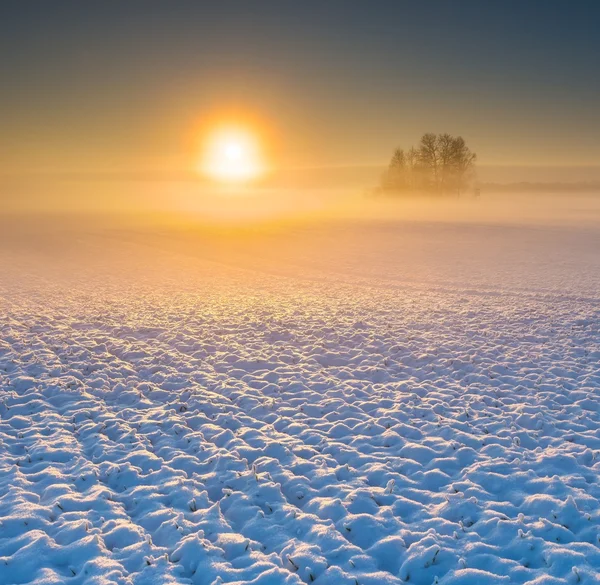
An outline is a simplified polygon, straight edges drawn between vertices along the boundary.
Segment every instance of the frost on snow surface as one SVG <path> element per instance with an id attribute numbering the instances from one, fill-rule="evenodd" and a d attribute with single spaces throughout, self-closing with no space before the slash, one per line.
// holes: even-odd
<path id="1" fill-rule="evenodd" d="M 596 232 L 439 225 L 377 228 L 302 231 L 238 243 L 131 235 L 56 236 L 45 248 L 26 237 L 2 244 L 0 366 L 0 584 L 206 584 L 223 583 L 347 585 L 402 584 L 567 584 L 600 582 L 600 437 L 599 240 Z"/>

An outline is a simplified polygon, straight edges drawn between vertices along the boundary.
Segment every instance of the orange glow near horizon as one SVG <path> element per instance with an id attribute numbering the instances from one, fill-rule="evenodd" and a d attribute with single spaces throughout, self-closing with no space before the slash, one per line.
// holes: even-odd
<path id="1" fill-rule="evenodd" d="M 205 142 L 197 170 L 204 175 L 219 182 L 238 183 L 248 182 L 259 178 L 266 173 L 266 164 L 258 133 L 241 126 L 223 126 L 210 132 Z"/>

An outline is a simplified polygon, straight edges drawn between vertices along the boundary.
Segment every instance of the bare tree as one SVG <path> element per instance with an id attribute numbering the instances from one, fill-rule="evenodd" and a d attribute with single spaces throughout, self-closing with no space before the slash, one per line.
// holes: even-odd
<path id="1" fill-rule="evenodd" d="M 437 135 L 433 133 L 426 133 L 422 137 L 417 148 L 411 147 L 407 152 L 400 148 L 395 150 L 389 165 L 382 179 L 382 186 L 384 190 L 393 191 L 428 191 L 442 194 L 452 192 L 459 194 L 468 183 L 473 172 L 476 155 L 470 151 L 462 137 L 455 137 L 446 133 Z"/>
<path id="2" fill-rule="evenodd" d="M 425 133 L 421 139 L 418 150 L 419 162 L 429 171 L 428 176 L 431 188 L 437 190 L 439 186 L 439 169 L 440 165 L 439 150 L 437 142 L 437 136 L 433 133 Z"/>
<path id="3" fill-rule="evenodd" d="M 408 188 L 412 190 L 417 190 L 423 187 L 423 168 L 420 163 L 418 151 L 413 147 L 411 147 L 406 154 L 407 179 L 406 181 Z"/>
<path id="4" fill-rule="evenodd" d="M 435 144 L 438 152 L 439 164 L 438 182 L 437 189 L 442 192 L 446 192 L 453 181 L 454 169 L 453 170 L 454 144 L 455 139 L 449 134 L 445 133 L 437 136 Z"/>
<path id="5" fill-rule="evenodd" d="M 452 145 L 452 159 L 451 157 L 453 171 L 455 175 L 455 187 L 458 195 L 465 185 L 473 172 L 475 163 L 477 158 L 476 154 L 470 151 L 463 138 L 459 136 L 454 139 Z"/>
<path id="6" fill-rule="evenodd" d="M 394 152 L 388 168 L 384 174 L 383 182 L 385 188 L 395 190 L 401 190 L 407 187 L 407 179 L 406 157 L 403 149 L 397 148 Z"/>

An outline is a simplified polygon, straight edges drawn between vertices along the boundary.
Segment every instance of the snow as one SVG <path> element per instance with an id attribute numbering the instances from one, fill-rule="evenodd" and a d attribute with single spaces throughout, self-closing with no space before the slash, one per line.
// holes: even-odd
<path id="1" fill-rule="evenodd" d="M 0 247 L 0 297 L 3 304 L 0 341 L 0 583 L 189 584 L 222 583 L 348 585 L 401 584 L 567 584 L 600 582 L 600 253 L 600 231 L 594 228 L 368 221 L 354 224 L 292 226 L 278 230 L 246 233 L 73 228 L 6 227 Z"/>

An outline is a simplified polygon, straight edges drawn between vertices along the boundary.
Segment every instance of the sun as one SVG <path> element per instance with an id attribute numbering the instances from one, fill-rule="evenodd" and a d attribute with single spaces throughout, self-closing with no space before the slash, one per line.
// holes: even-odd
<path id="1" fill-rule="evenodd" d="M 207 138 L 199 169 L 203 174 L 215 180 L 225 182 L 245 182 L 259 178 L 266 171 L 258 137 L 248 129 L 233 127 L 215 129 Z"/>

